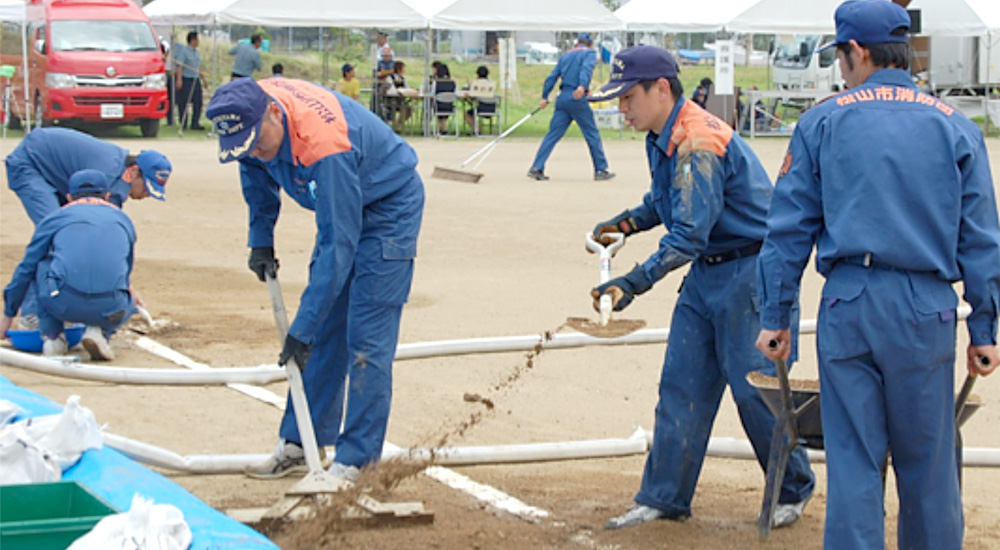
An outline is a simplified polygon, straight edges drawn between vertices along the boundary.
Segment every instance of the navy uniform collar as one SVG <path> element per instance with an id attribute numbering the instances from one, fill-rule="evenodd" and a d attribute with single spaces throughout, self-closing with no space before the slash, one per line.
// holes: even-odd
<path id="1" fill-rule="evenodd" d="M 658 135 L 651 131 L 647 135 L 647 142 L 652 144 L 663 152 L 664 156 L 668 156 L 669 145 L 672 135 L 672 129 L 675 123 L 679 113 L 686 99 L 681 94 L 677 100 L 668 119 Z"/>
<path id="2" fill-rule="evenodd" d="M 886 84 L 912 88 L 916 87 L 907 71 L 895 68 L 886 68 L 878 70 L 868 77 L 864 84 Z"/>

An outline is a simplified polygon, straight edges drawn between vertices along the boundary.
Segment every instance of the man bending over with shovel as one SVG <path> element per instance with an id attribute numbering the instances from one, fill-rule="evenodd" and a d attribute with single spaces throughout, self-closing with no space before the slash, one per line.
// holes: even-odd
<path id="1" fill-rule="evenodd" d="M 630 235 L 663 224 L 667 230 L 656 253 L 625 276 L 611 280 L 591 291 L 597 309 L 601 294 L 611 294 L 615 312 L 623 309 L 670 271 L 691 263 L 674 311 L 660 385 L 654 435 L 640 490 L 631 510 L 606 522 L 609 529 L 629 527 L 660 518 L 680 520 L 691 516 L 691 505 L 713 422 L 728 382 L 746 432 L 762 468 L 766 468 L 775 419 L 756 390 L 745 379 L 750 371 L 774 371 L 774 366 L 754 351 L 754 341 L 760 326 L 755 297 L 755 261 L 766 231 L 765 219 L 773 189 L 766 173 L 749 146 L 719 119 L 684 97 L 675 60 L 665 49 L 641 45 L 620 52 L 614 59 L 610 83 L 590 97 L 594 102 L 619 97 L 621 111 L 636 130 L 648 131 L 646 146 L 653 182 L 641 205 L 595 226 L 594 239 L 608 241 L 605 233 L 618 232 Z M 797 447 L 790 459 L 772 521 L 775 528 L 796 522 L 813 490 L 814 479 L 804 450 Z"/>
<path id="2" fill-rule="evenodd" d="M 274 253 L 273 230 L 279 214 L 282 188 L 301 206 L 315 212 L 317 229 L 308 282 L 278 361 L 283 366 L 291 359 L 304 368 L 303 379 L 319 446 L 335 445 L 336 455 L 330 471 L 335 477 L 355 481 L 361 468 L 380 459 L 391 401 L 391 373 L 403 305 L 409 294 L 424 201 L 423 184 L 415 168 L 418 160 L 412 148 L 364 106 L 341 94 L 302 80 L 274 78 L 257 82 L 244 77 L 221 86 L 211 99 L 207 114 L 220 138 L 219 162 L 239 161 L 243 194 L 249 208 L 249 267 L 262 281 L 275 276 L 279 265 Z M 271 458 L 246 473 L 262 477 L 275 477 L 306 468 L 293 406 L 289 401 L 279 432 L 280 440 Z M 345 378 L 350 378 L 343 432 L 341 426 Z"/>

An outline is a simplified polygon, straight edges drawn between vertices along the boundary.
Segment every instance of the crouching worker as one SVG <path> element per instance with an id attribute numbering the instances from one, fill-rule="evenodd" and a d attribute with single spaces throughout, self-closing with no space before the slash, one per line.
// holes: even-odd
<path id="1" fill-rule="evenodd" d="M 87 325 L 82 344 L 93 360 L 111 360 L 115 356 L 107 339 L 136 311 L 129 281 L 133 265 L 133 252 L 136 235 L 132 222 L 119 207 L 110 202 L 110 180 L 103 172 L 93 169 L 86 169 L 74 173 L 68 181 L 68 204 L 41 220 L 10 283 L 4 290 L 4 314 L 0 324 L 0 333 L 6 334 L 33 281 L 39 306 L 38 315 L 44 355 L 64 355 L 68 350 L 64 329 L 65 323 L 83 323 Z"/>

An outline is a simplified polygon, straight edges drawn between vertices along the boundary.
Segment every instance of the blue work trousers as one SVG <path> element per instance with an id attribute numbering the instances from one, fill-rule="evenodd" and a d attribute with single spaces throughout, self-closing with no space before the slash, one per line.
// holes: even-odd
<path id="1" fill-rule="evenodd" d="M 540 146 L 531 168 L 543 171 L 546 162 L 556 144 L 564 135 L 573 121 L 577 123 L 583 133 L 589 149 L 595 172 L 606 170 L 608 165 L 603 149 L 599 131 L 596 125 L 592 109 L 585 97 L 579 100 L 572 99 L 572 89 L 564 89 L 558 96 L 555 103 L 555 110 L 551 120 L 549 129 Z"/>
<path id="2" fill-rule="evenodd" d="M 963 518 L 955 444 L 954 385 L 956 322 L 953 294 L 949 282 L 928 283 L 932 275 L 839 264 L 828 277 L 818 321 L 818 350 L 822 391 L 821 408 L 828 472 L 828 490 L 824 545 L 827 550 L 867 550 L 884 548 L 884 489 L 881 469 L 887 452 L 891 452 L 899 499 L 898 548 L 910 550 L 958 550 L 962 548 Z M 950 300 L 941 298 L 941 293 L 952 293 Z"/>
<path id="3" fill-rule="evenodd" d="M 673 315 L 660 385 L 653 440 L 636 502 L 662 511 L 672 518 L 689 517 L 696 485 L 703 463 L 712 427 L 725 387 L 729 385 L 742 422 L 762 469 L 766 469 L 775 419 L 758 392 L 745 379 L 752 370 L 774 375 L 775 367 L 754 347 L 760 328 L 755 278 L 756 255 L 714 265 L 698 260 L 693 263 L 683 285 Z M 779 503 L 796 503 L 812 495 L 815 481 L 804 449 L 798 447 L 792 452 L 781 487 Z M 798 325 L 797 309 L 793 317 L 793 326 Z"/>
<path id="4" fill-rule="evenodd" d="M 67 202 L 67 198 L 45 179 L 24 157 L 15 158 L 13 153 L 7 160 L 7 167 L 8 185 L 18 196 L 25 210 L 35 227 L 47 216 L 56 211 Z M 39 314 L 34 283 L 28 289 L 22 302 L 19 312 L 20 316 Z"/>
<path id="5" fill-rule="evenodd" d="M 352 273 L 335 302 L 321 323 L 302 377 L 319 446 L 336 446 L 335 462 L 359 468 L 380 460 L 390 409 L 392 389 L 392 366 L 396 349 L 403 306 L 409 295 L 414 266 L 413 253 L 401 252 L 415 247 L 422 212 L 420 208 L 401 213 L 397 210 L 368 209 L 365 214 L 366 229 L 362 231 Z M 279 432 L 283 439 L 300 442 L 290 395 Z M 349 379 L 344 413 L 345 378 Z"/>
<path id="6" fill-rule="evenodd" d="M 105 337 L 109 338 L 115 332 L 137 311 L 130 292 L 121 290 L 97 294 L 88 294 L 79 292 L 53 278 L 47 277 L 49 261 L 42 261 L 39 265 L 34 286 L 37 290 L 39 329 L 41 334 L 53 339 L 63 332 L 65 323 L 82 323 L 88 326 L 100 327 Z"/>

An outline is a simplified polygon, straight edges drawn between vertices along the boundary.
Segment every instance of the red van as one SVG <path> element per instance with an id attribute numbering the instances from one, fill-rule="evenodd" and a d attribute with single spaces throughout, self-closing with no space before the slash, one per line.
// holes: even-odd
<path id="1" fill-rule="evenodd" d="M 130 0 L 33 0 L 26 6 L 29 89 L 33 109 L 31 122 L 37 126 L 68 122 L 119 124 L 139 124 L 143 137 L 156 137 L 161 119 L 166 116 L 168 103 L 163 53 L 148 18 L 139 6 Z M 12 121 L 25 111 L 22 78 L 19 73 L 10 81 L 13 90 Z M 4 62 L 15 65 L 20 74 L 21 62 L 5 57 Z"/>

